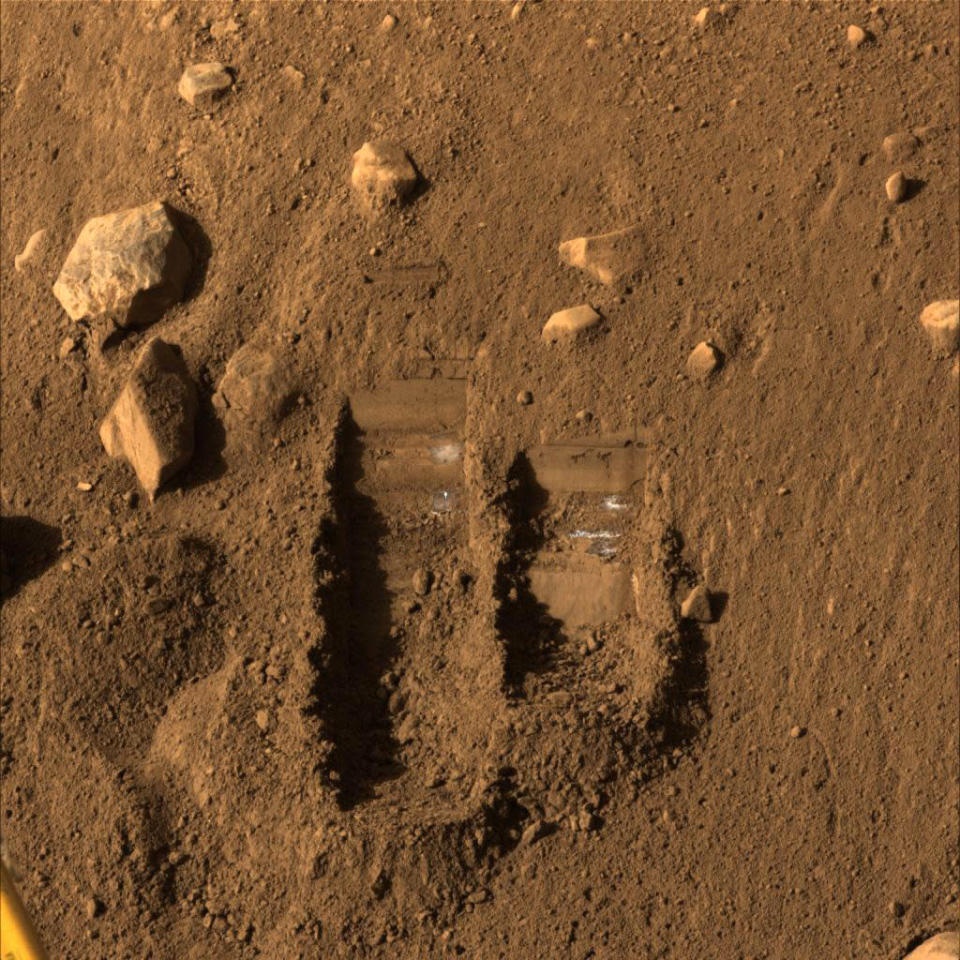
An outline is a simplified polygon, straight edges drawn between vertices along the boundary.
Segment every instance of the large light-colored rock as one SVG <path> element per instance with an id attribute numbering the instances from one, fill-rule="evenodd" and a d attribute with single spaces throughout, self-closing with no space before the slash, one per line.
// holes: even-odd
<path id="1" fill-rule="evenodd" d="M 642 238 L 639 226 L 634 225 L 620 230 L 593 236 L 585 236 L 562 242 L 559 247 L 560 262 L 582 269 L 606 285 L 612 285 L 634 273 L 640 267 L 643 255 Z"/>
<path id="2" fill-rule="evenodd" d="M 202 109 L 208 109 L 232 86 L 233 78 L 221 62 L 208 62 L 191 65 L 185 69 L 178 84 L 178 92 L 182 98 L 192 105 Z"/>
<path id="3" fill-rule="evenodd" d="M 927 334 L 935 350 L 939 353 L 947 355 L 960 349 L 960 300 L 940 300 L 930 303 L 920 314 L 920 322 Z"/>
<path id="4" fill-rule="evenodd" d="M 274 353 L 251 344 L 244 344 L 229 360 L 214 399 L 215 404 L 223 409 L 231 411 L 244 419 L 261 424 L 279 419 L 284 413 L 295 393 L 288 371 Z"/>
<path id="5" fill-rule="evenodd" d="M 892 163 L 900 163 L 910 159 L 916 152 L 920 145 L 919 140 L 913 134 L 905 132 L 896 132 L 885 137 L 881 146 L 888 160 Z"/>
<path id="6" fill-rule="evenodd" d="M 418 176 L 406 152 L 397 143 L 382 141 L 365 142 L 360 149 L 354 153 L 351 180 L 352 184 L 365 204 L 374 211 L 405 200 L 412 192 L 418 181 Z"/>
<path id="7" fill-rule="evenodd" d="M 187 464 L 193 455 L 195 422 L 198 409 L 197 392 L 178 349 L 154 337 L 143 348 L 127 383 L 100 427 L 100 436 L 107 453 L 113 457 L 123 457 L 132 465 L 142 486 L 152 501 L 160 487 Z"/>
<path id="8" fill-rule="evenodd" d="M 601 322 L 601 316 L 588 304 L 582 304 L 552 314 L 542 329 L 541 337 L 544 341 L 553 342 L 562 339 L 572 338 L 584 333 Z"/>
<path id="9" fill-rule="evenodd" d="M 53 292 L 71 319 L 108 317 L 119 327 L 145 326 L 157 319 L 164 310 L 182 298 L 191 267 L 190 251 L 174 224 L 164 203 L 157 202 L 91 219 L 84 225 L 53 286 Z"/>
<path id="10" fill-rule="evenodd" d="M 940 933 L 927 940 L 908 954 L 905 960 L 960 960 L 960 934 L 954 931 Z"/>

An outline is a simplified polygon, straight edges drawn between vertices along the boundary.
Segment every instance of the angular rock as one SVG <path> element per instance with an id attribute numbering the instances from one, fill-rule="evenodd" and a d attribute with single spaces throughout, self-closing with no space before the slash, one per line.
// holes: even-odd
<path id="1" fill-rule="evenodd" d="M 912 133 L 898 132 L 889 135 L 884 139 L 882 147 L 888 161 L 892 163 L 899 163 L 911 158 L 919 148 L 921 142 Z"/>
<path id="2" fill-rule="evenodd" d="M 582 304 L 577 306 L 565 309 L 552 314 L 542 329 L 541 336 L 544 341 L 553 342 L 562 339 L 575 337 L 589 330 L 601 322 L 601 316 L 588 304 Z"/>
<path id="3" fill-rule="evenodd" d="M 233 411 L 249 421 L 264 423 L 279 420 L 286 411 L 295 392 L 287 371 L 273 352 L 245 343 L 228 361 L 224 375 L 219 383 L 214 403 L 223 409 Z"/>
<path id="4" fill-rule="evenodd" d="M 636 271 L 642 259 L 641 229 L 636 225 L 605 234 L 581 237 L 562 242 L 559 247 L 560 262 L 582 269 L 606 285 L 612 285 Z"/>
<path id="5" fill-rule="evenodd" d="M 15 270 L 19 272 L 25 269 L 27 265 L 37 259 L 40 255 L 46 243 L 48 231 L 41 229 L 34 232 L 29 238 L 21 253 L 15 256 L 14 261 Z"/>
<path id="6" fill-rule="evenodd" d="M 919 319 L 935 350 L 940 354 L 948 355 L 960 349 L 960 300 L 941 300 L 930 303 L 922 312 Z"/>
<path id="7" fill-rule="evenodd" d="M 894 203 L 900 203 L 905 199 L 907 194 L 908 182 L 902 171 L 896 171 L 885 181 L 885 191 L 889 200 Z"/>
<path id="8" fill-rule="evenodd" d="M 185 69 L 178 84 L 178 92 L 182 98 L 192 105 L 202 109 L 209 109 L 233 84 L 233 78 L 221 62 L 208 62 L 191 65 Z"/>
<path id="9" fill-rule="evenodd" d="M 400 203 L 408 197 L 417 185 L 418 177 L 409 157 L 402 147 L 392 142 L 379 140 L 365 143 L 354 153 L 351 183 L 369 209 L 380 210 L 392 204 Z"/>
<path id="10" fill-rule="evenodd" d="M 695 379 L 703 380 L 713 374 L 720 364 L 721 354 L 711 343 L 702 340 L 693 350 L 688 357 L 686 364 L 688 375 Z"/>
<path id="11" fill-rule="evenodd" d="M 955 931 L 948 931 L 937 934 L 925 941 L 906 956 L 904 960 L 960 960 L 960 935 Z"/>
<path id="12" fill-rule="evenodd" d="M 109 456 L 125 458 L 134 469 L 139 481 L 152 501 L 160 487 L 186 465 L 193 455 L 195 421 L 198 409 L 197 392 L 178 349 L 154 337 L 142 349 L 130 378 L 100 427 L 100 438 Z"/>
<path id="13" fill-rule="evenodd" d="M 706 587 L 700 584 L 691 590 L 681 605 L 681 618 L 706 623 L 712 622 L 712 613 L 709 593 Z"/>
<path id="14" fill-rule="evenodd" d="M 699 29 L 705 29 L 713 25 L 722 18 L 718 10 L 707 7 L 702 7 L 692 19 L 695 27 Z"/>
<path id="15" fill-rule="evenodd" d="M 138 327 L 152 323 L 168 307 L 182 298 L 191 267 L 190 251 L 174 224 L 164 203 L 157 202 L 91 219 L 84 225 L 53 286 L 53 293 L 72 319 L 109 317 L 118 327 Z"/>

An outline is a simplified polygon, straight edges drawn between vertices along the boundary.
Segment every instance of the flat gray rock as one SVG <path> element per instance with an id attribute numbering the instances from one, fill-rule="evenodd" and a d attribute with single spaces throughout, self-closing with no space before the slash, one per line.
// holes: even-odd
<path id="1" fill-rule="evenodd" d="M 171 305 L 182 299 L 191 266 L 190 250 L 174 225 L 165 203 L 156 201 L 146 205 L 93 218 L 84 225 L 53 286 L 54 294 L 72 320 L 108 317 L 119 327 L 141 327 L 153 322 Z"/>
<path id="2" fill-rule="evenodd" d="M 125 458 L 133 468 L 141 485 L 152 501 L 161 486 L 185 466 L 193 456 L 195 423 L 198 407 L 197 393 L 178 348 L 154 337 L 141 350 L 130 378 L 100 427 L 100 438 L 109 456 Z"/>

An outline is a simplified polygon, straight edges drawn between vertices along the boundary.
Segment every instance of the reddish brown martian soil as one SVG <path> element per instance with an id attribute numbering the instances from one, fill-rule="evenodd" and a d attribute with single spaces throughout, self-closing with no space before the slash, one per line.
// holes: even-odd
<path id="1" fill-rule="evenodd" d="M 708 10 L 680 3 L 49 3 L 3 0 L 0 81 L 2 185 L 2 841 L 23 898 L 53 958 L 467 958 L 471 960 L 898 960 L 929 935 L 958 926 L 959 397 L 956 353 L 935 350 L 918 317 L 926 305 L 959 293 L 958 3 L 741 3 Z M 130 329 L 67 313 L 51 289 L 86 222 L 164 200 L 191 255 L 183 298 Z M 125 459 L 107 456 L 99 430 L 151 336 L 180 349 L 196 449 L 151 500 Z M 407 176 L 390 203 L 350 183 L 354 156 L 366 142 L 387 142 Z M 220 61 L 220 98 L 190 105 L 177 91 L 185 67 Z M 560 243 L 619 231 L 590 273 Z M 584 331 L 540 334 L 551 314 L 584 303 Z"/>

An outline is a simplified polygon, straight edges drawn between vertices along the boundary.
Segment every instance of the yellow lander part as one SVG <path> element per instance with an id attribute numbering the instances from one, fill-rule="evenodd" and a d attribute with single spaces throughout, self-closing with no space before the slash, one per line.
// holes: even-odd
<path id="1" fill-rule="evenodd" d="M 40 945 L 38 937 L 15 888 L 11 877 L 4 863 L 0 860 L 0 960 L 47 960 L 47 956 Z"/>

